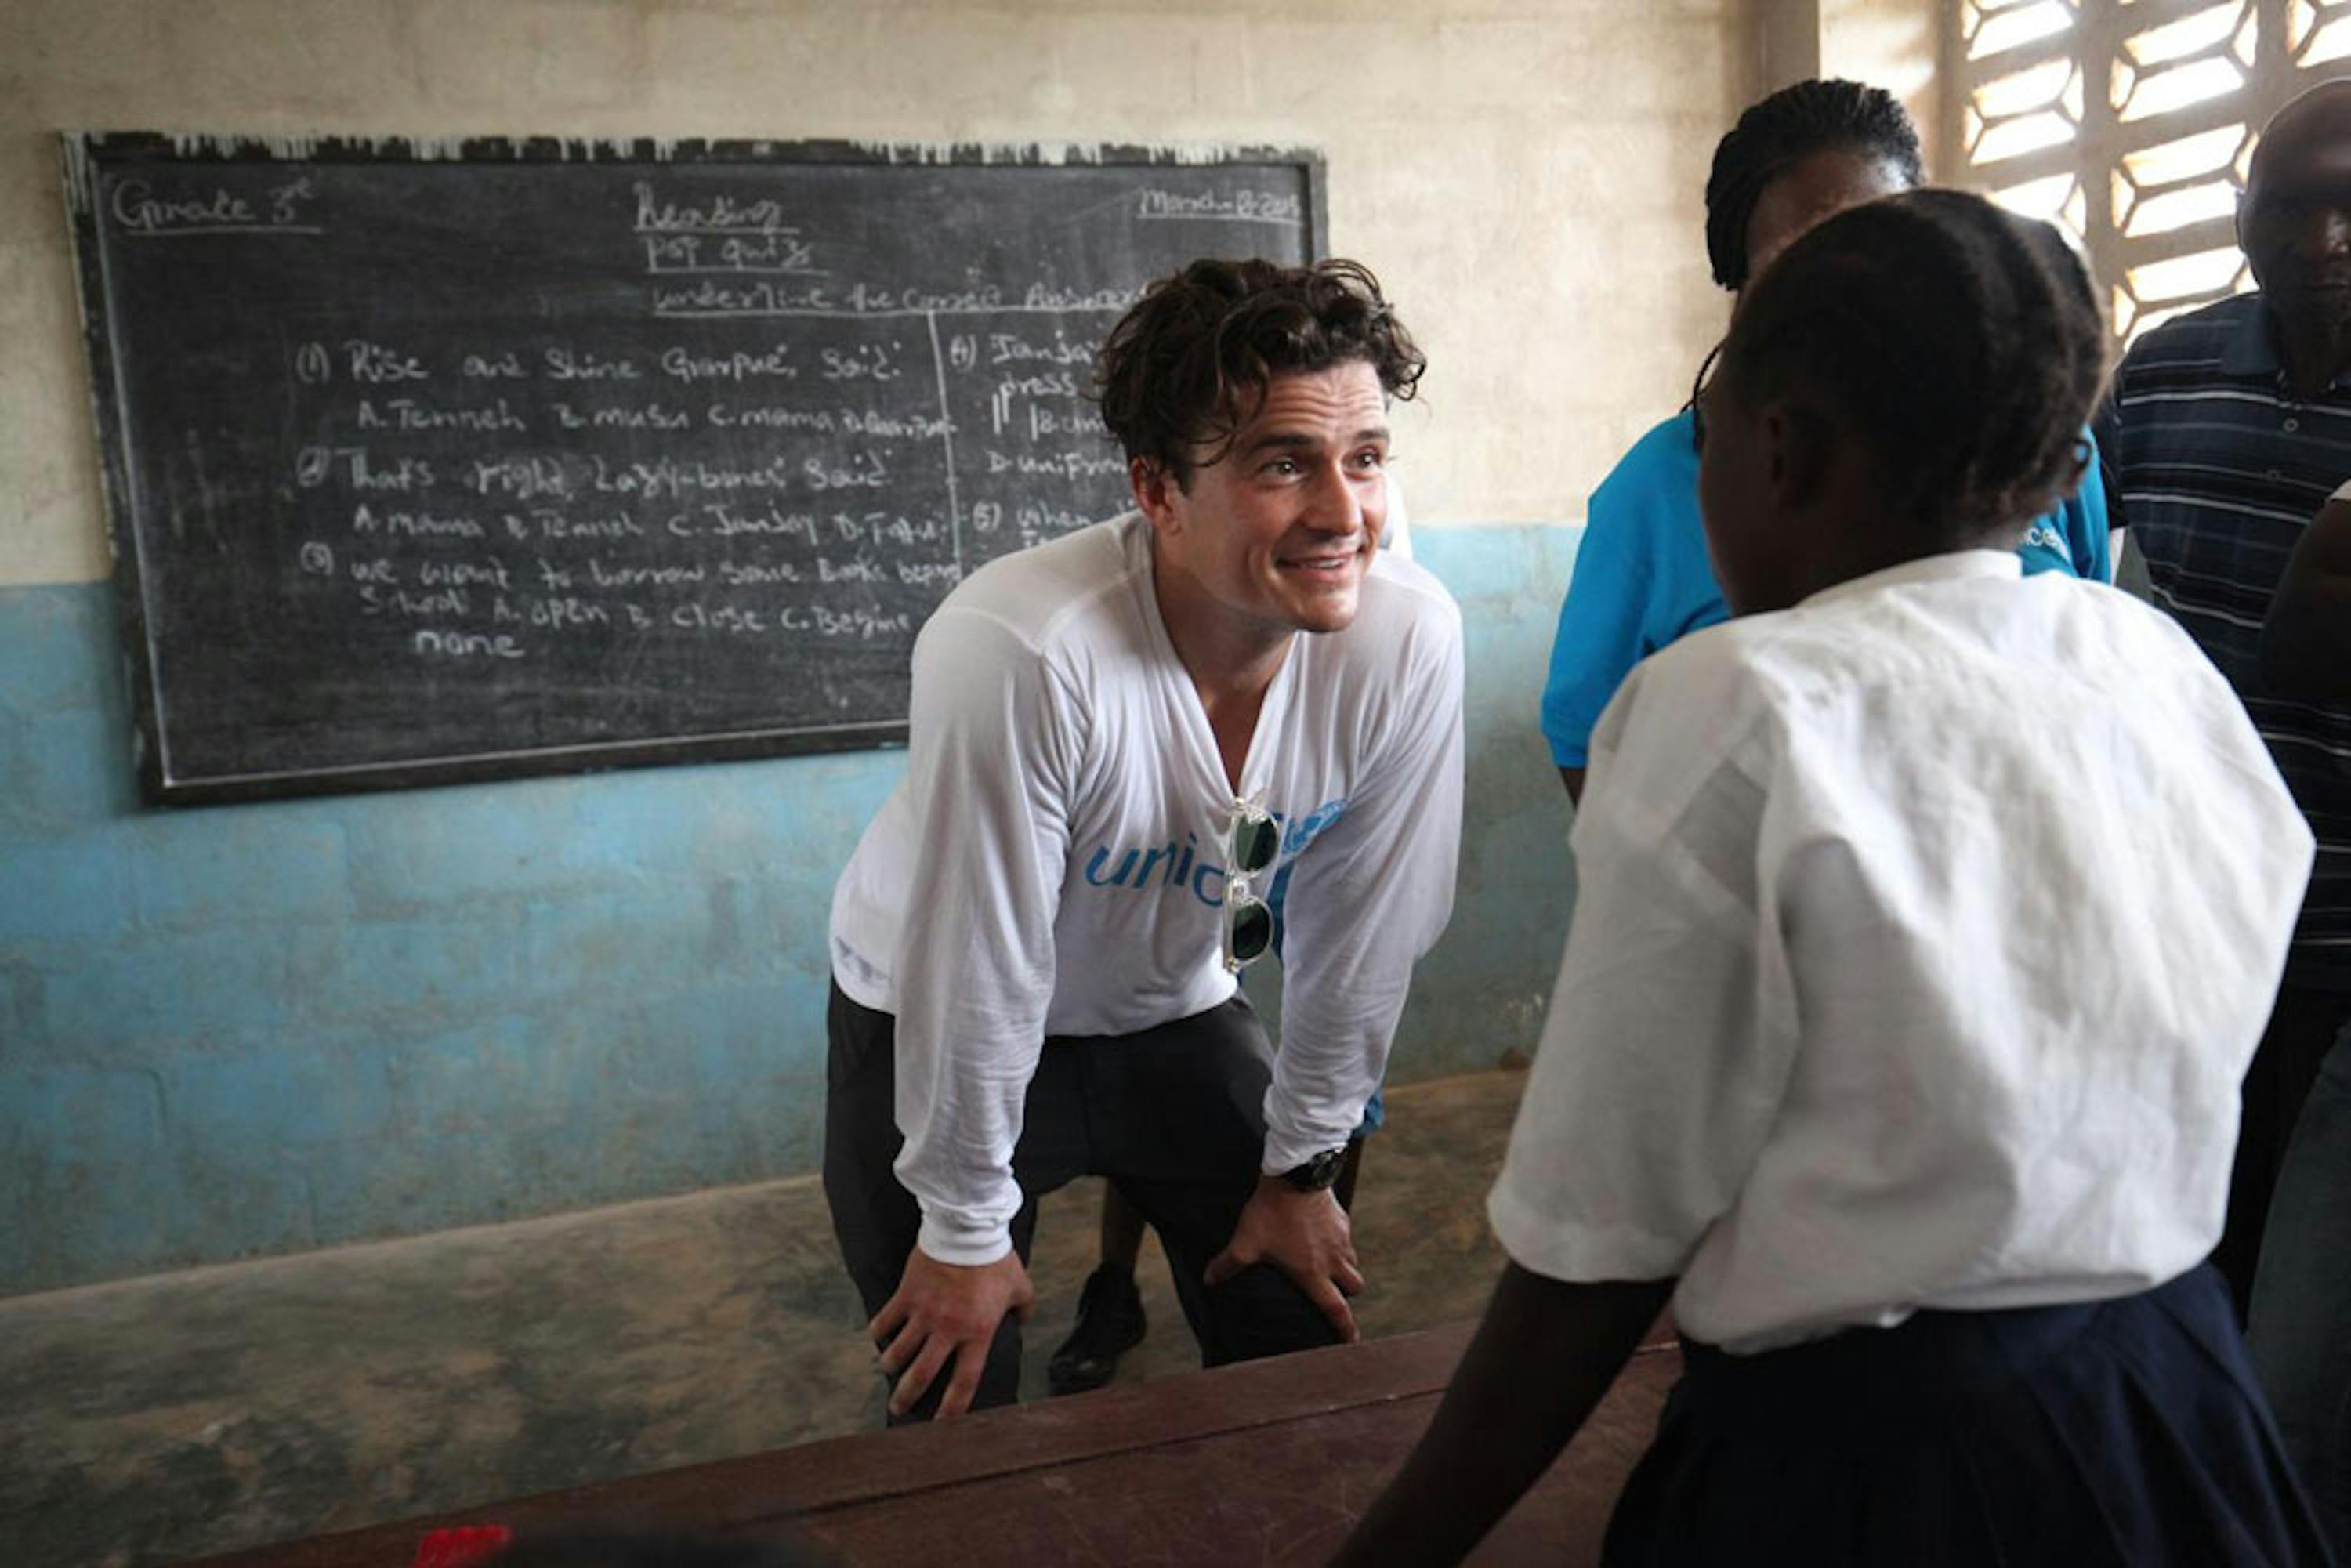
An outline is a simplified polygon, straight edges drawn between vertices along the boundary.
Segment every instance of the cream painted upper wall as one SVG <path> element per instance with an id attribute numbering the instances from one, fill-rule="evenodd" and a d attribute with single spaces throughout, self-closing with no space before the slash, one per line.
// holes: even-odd
<path id="1" fill-rule="evenodd" d="M 1399 459 L 1419 522 L 1569 520 L 1630 439 L 1677 405 L 1726 312 L 1703 265 L 1701 192 L 1712 144 L 1753 87 L 1746 0 L 1296 0 L 1283 7 L 1134 0 L 984 5 L 738 0 L 0 0 L 0 583 L 92 580 L 109 570 L 54 133 L 68 129 L 1306 144 L 1327 155 L 1332 247 L 1374 265 L 1431 356 L 1422 405 L 1399 420 Z"/>
<path id="2" fill-rule="evenodd" d="M 1821 69 L 1823 75 L 1861 80 L 1883 87 L 1900 99 L 1918 126 L 1929 172 L 1938 177 L 1942 172 L 1943 112 L 1939 91 L 1939 45 L 1943 0 L 1819 0 Z"/>

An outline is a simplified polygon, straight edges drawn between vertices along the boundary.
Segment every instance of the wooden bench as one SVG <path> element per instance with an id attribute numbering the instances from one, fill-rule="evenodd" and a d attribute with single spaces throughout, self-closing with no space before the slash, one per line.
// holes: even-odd
<path id="1" fill-rule="evenodd" d="M 825 1440 L 756 1456 L 602 1483 L 211 1560 L 225 1568 L 408 1568 L 427 1530 L 493 1522 L 528 1530 L 590 1526 L 752 1535 L 790 1525 L 857 1563 L 946 1563 L 954 1568 L 1064 1563 L 1318 1564 L 1329 1557 L 1425 1428 L 1475 1325 L 1461 1323 L 1398 1337 L 1113 1387 L 1094 1394 L 987 1412 L 949 1423 Z M 1680 1360 L 1669 1343 L 1640 1350 L 1567 1454 L 1485 1544 L 1477 1563 L 1595 1563 L 1609 1507 L 1650 1437 Z"/>

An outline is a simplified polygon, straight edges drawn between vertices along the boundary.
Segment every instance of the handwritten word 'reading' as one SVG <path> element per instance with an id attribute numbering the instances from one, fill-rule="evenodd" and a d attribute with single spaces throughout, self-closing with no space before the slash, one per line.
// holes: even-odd
<path id="1" fill-rule="evenodd" d="M 667 201 L 658 195 L 650 181 L 637 181 L 632 187 L 636 204 L 634 226 L 639 233 L 666 234 L 687 233 L 749 233 L 797 235 L 797 226 L 787 224 L 783 205 L 770 198 L 744 203 L 720 193 L 701 203 Z"/>

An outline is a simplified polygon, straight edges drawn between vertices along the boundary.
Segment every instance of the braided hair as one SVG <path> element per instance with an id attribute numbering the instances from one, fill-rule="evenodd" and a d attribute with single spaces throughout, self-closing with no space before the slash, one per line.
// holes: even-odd
<path id="1" fill-rule="evenodd" d="M 1747 234 L 1756 204 L 1771 182 L 1808 157 L 1825 152 L 1849 152 L 1890 163 L 1912 187 L 1924 182 L 1924 168 L 1917 130 L 1901 104 L 1884 89 L 1844 79 L 1807 79 L 1774 93 L 1749 107 L 1717 145 L 1705 193 L 1707 248 L 1715 282 L 1736 292 L 1749 281 Z"/>
<path id="2" fill-rule="evenodd" d="M 2079 257 L 2052 225 L 2007 214 L 1976 194 L 1925 188 L 1849 209 L 1814 227 L 1783 252 L 1743 298 L 1723 351 L 1718 383 L 1747 409 L 1782 400 L 1813 400 L 1833 409 L 1868 451 L 1889 516 L 1924 528 L 1943 549 L 1976 544 L 2046 510 L 2078 482 L 2086 455 L 2081 433 L 2105 382 L 2108 340 L 2091 281 Z"/>

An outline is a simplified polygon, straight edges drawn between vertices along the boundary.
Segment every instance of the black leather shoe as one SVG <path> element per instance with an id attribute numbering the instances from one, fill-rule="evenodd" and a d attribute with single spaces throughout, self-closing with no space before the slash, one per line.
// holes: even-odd
<path id="1" fill-rule="evenodd" d="M 1120 1355 L 1144 1340 L 1147 1323 L 1134 1274 L 1103 1264 L 1089 1276 L 1081 1290 L 1075 1329 L 1067 1340 L 1053 1352 L 1048 1365 L 1049 1390 L 1056 1396 L 1098 1389 L 1112 1381 Z"/>

